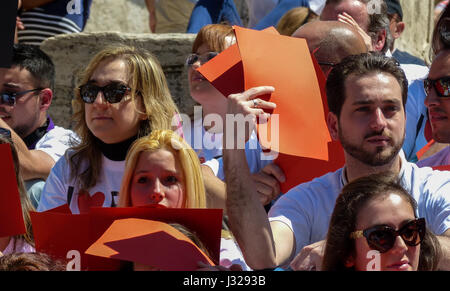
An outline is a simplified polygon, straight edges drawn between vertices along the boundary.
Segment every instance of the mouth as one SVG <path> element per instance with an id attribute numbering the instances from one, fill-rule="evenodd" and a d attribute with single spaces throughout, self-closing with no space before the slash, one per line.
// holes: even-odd
<path id="1" fill-rule="evenodd" d="M 0 118 L 5 119 L 3 120 L 8 119 L 11 117 L 9 115 L 3 114 L 0 113 Z"/>
<path id="2" fill-rule="evenodd" d="M 389 144 L 390 140 L 391 139 L 385 136 L 379 135 L 377 136 L 373 136 L 369 138 L 367 138 L 367 142 L 368 142 L 375 145 L 380 145 L 387 146 Z"/>
<path id="3" fill-rule="evenodd" d="M 395 263 L 386 267 L 390 270 L 392 270 L 405 271 L 411 268 L 411 265 L 410 265 L 408 260 L 404 260 Z"/>
<path id="4" fill-rule="evenodd" d="M 437 122 L 448 119 L 446 115 L 446 114 L 440 112 L 434 111 L 430 111 L 429 114 L 429 118 L 431 122 Z"/>
<path id="5" fill-rule="evenodd" d="M 202 76 L 204 75 L 202 75 L 196 71 L 194 72 L 193 73 L 191 78 L 191 82 L 201 82 L 206 80 L 207 79 Z"/>

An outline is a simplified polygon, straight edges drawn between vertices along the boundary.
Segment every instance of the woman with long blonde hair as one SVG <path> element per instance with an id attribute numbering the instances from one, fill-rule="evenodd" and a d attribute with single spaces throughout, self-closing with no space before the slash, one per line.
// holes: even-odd
<path id="1" fill-rule="evenodd" d="M 126 153 L 131 144 L 138 138 L 146 135 L 157 129 L 171 129 L 172 119 L 179 112 L 171 97 L 163 71 L 157 59 L 145 50 L 127 46 L 119 46 L 104 49 L 93 58 L 83 72 L 80 82 L 75 91 L 75 97 L 73 101 L 75 129 L 80 138 L 80 142 L 68 151 L 55 165 L 46 182 L 37 211 L 44 211 L 68 203 L 72 213 L 83 213 L 93 206 L 115 207 L 124 169 Z"/>

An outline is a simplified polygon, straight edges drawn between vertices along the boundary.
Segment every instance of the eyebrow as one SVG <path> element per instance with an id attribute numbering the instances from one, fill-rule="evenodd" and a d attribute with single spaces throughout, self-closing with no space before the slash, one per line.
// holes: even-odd
<path id="1" fill-rule="evenodd" d="M 360 100 L 362 101 L 357 101 L 353 102 L 352 106 L 363 105 L 370 105 L 375 103 L 374 101 L 364 100 Z M 400 100 L 394 99 L 390 99 L 388 100 L 383 100 L 382 103 L 385 104 L 394 104 L 399 105 L 401 104 Z"/>

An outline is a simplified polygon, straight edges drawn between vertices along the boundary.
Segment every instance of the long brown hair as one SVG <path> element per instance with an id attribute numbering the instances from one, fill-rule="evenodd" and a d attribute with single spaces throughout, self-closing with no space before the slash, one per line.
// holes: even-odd
<path id="1" fill-rule="evenodd" d="M 357 179 L 346 185 L 342 190 L 336 201 L 335 207 L 330 220 L 322 266 L 322 270 L 327 271 L 332 271 L 353 270 L 345 266 L 346 260 L 352 255 L 354 255 L 355 245 L 354 240 L 350 238 L 350 234 L 356 229 L 357 219 L 360 210 L 369 202 L 375 199 L 380 198 L 394 192 L 402 197 L 406 202 L 410 204 L 416 214 L 417 204 L 413 197 L 403 188 L 398 179 L 397 175 L 391 172 L 382 172 Z M 424 239 L 421 243 L 418 271 L 436 270 L 438 265 L 441 250 L 437 239 L 428 229 Z"/>
<path id="2" fill-rule="evenodd" d="M 148 135 L 153 129 L 171 129 L 172 119 L 179 112 L 171 96 L 164 73 L 159 62 L 152 54 L 145 50 L 127 46 L 119 46 L 104 49 L 97 54 L 90 62 L 82 74 L 81 80 L 79 85 L 87 83 L 98 66 L 102 61 L 107 60 L 121 59 L 126 63 L 130 80 L 129 86 L 133 88 L 131 95 L 131 99 L 140 98 L 145 109 L 146 120 L 142 120 L 139 128 L 138 137 Z M 101 154 L 100 150 L 96 145 L 95 139 L 93 133 L 89 130 L 85 121 L 85 105 L 82 100 L 77 86 L 75 90 L 75 98 L 72 102 L 74 113 L 72 117 L 75 123 L 74 129 L 81 138 L 81 142 L 75 146 L 69 160 L 71 171 L 71 179 L 77 178 L 82 189 L 88 189 L 96 184 L 102 168 L 101 161 Z M 81 166 L 83 161 L 89 161 L 90 166 L 81 172 Z"/>

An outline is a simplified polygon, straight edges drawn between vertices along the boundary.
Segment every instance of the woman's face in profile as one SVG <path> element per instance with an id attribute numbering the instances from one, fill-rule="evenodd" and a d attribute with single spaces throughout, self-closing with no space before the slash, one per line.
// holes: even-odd
<path id="1" fill-rule="evenodd" d="M 376 251 L 368 245 L 367 239 L 363 237 L 355 239 L 355 255 L 350 257 L 347 261 L 347 267 L 355 266 L 355 270 L 362 271 L 370 270 L 393 271 L 416 271 L 418 267 L 420 252 L 420 244 L 416 246 L 411 246 L 407 245 L 401 236 L 396 236 L 392 248 L 382 253 Z M 356 230 L 363 230 L 381 225 L 390 227 L 397 231 L 407 223 L 415 219 L 414 211 L 410 203 L 404 200 L 399 194 L 392 193 L 385 196 L 379 197 L 368 202 L 359 212 L 356 225 Z"/>
<path id="2" fill-rule="evenodd" d="M 144 113 L 144 107 L 140 98 L 132 99 L 129 91 L 125 93 L 120 102 L 115 103 L 111 103 L 106 100 L 103 92 L 99 91 L 93 103 L 85 103 L 85 121 L 90 131 L 99 139 L 108 144 L 121 142 L 137 134 L 141 120 L 146 118 L 143 113 L 138 113 L 136 109 Z M 127 65 L 122 59 L 104 59 L 97 67 L 89 80 L 89 85 L 101 87 L 112 84 L 124 85 L 129 88 L 129 79 Z"/>
<path id="3" fill-rule="evenodd" d="M 131 206 L 158 205 L 164 206 L 170 208 L 179 208 L 183 207 L 185 198 L 185 180 L 182 168 L 178 158 L 173 155 L 172 152 L 164 149 L 160 149 L 152 152 L 146 151 L 140 153 L 131 181 L 130 191 L 131 199 Z"/>

